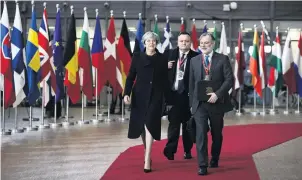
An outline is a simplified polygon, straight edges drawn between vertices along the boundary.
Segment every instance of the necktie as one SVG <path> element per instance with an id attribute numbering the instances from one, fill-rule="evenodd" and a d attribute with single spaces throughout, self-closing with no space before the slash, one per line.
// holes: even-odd
<path id="1" fill-rule="evenodd" d="M 184 63 L 185 54 L 183 53 L 180 59 L 180 64 L 179 68 L 183 67 Z"/>
<path id="2" fill-rule="evenodd" d="M 205 62 L 206 68 L 209 64 L 209 55 L 205 55 Z"/>

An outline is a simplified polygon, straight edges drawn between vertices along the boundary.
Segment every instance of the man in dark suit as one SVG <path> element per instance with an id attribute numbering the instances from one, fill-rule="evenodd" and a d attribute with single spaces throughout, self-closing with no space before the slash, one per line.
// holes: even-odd
<path id="1" fill-rule="evenodd" d="M 232 69 L 228 56 L 214 52 L 213 49 L 215 45 L 215 40 L 212 34 L 208 33 L 203 33 L 200 37 L 200 46 L 203 53 L 191 59 L 189 87 L 189 94 L 191 111 L 196 123 L 196 145 L 199 169 L 198 174 L 201 175 L 206 175 L 208 166 L 212 168 L 218 167 L 218 165 L 223 139 L 222 130 L 224 125 L 223 120 L 225 113 L 233 109 L 228 92 L 232 88 L 234 80 Z M 211 81 L 213 92 L 207 94 L 209 98 L 207 101 L 201 101 L 199 90 L 203 88 L 198 88 L 201 80 L 206 81 Z M 208 121 L 209 119 L 212 138 L 211 157 L 210 165 L 208 165 L 208 141 L 207 134 Z"/>
<path id="2" fill-rule="evenodd" d="M 167 104 L 172 106 L 168 113 L 169 126 L 168 129 L 168 141 L 164 150 L 164 154 L 168 160 L 174 160 L 174 155 L 177 150 L 181 123 L 182 125 L 182 137 L 184 152 L 184 159 L 192 159 L 191 150 L 193 143 L 187 130 L 187 122 L 191 116 L 189 104 L 189 95 L 188 97 L 189 89 L 189 78 L 190 62 L 191 58 L 199 54 L 191 50 L 191 38 L 189 33 L 185 32 L 181 32 L 178 37 L 178 47 L 170 52 L 168 63 L 168 72 L 169 86 L 170 90 L 167 95 Z"/>

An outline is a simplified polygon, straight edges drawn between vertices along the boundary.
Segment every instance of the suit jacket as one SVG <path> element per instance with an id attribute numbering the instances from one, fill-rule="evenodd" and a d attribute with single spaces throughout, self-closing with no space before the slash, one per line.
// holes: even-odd
<path id="1" fill-rule="evenodd" d="M 175 61 L 171 69 L 168 69 L 168 84 L 170 92 L 168 95 L 167 96 L 168 99 L 167 100 L 168 104 L 172 104 L 172 99 L 174 98 L 170 95 L 173 95 L 173 93 L 171 93 L 172 90 L 175 82 L 176 76 L 177 66 L 179 59 L 179 48 L 175 48 L 175 49 L 169 51 L 169 55 L 168 62 L 171 61 Z M 194 51 L 190 50 L 188 54 L 187 55 L 187 59 L 185 68 L 184 79 L 184 85 L 185 89 L 183 93 L 187 95 L 188 95 L 189 91 L 189 80 L 190 64 L 191 58 L 192 58 L 198 55 L 198 53 Z"/>
<path id="2" fill-rule="evenodd" d="M 218 89 L 213 89 L 215 93 L 219 99 L 213 104 L 205 102 L 201 102 L 197 100 L 197 83 L 204 79 L 205 73 L 204 67 L 203 67 L 201 58 L 202 54 L 199 55 L 191 59 L 190 73 L 189 88 L 189 95 L 190 105 L 192 108 L 192 114 L 195 113 L 200 103 L 205 103 L 209 106 L 209 110 L 215 112 L 225 112 L 232 111 L 233 107 L 230 101 L 230 97 L 228 92 L 232 87 L 234 83 L 234 78 L 232 68 L 228 56 L 214 52 L 212 57 L 210 73 L 212 78 L 211 80 L 220 85 Z"/>

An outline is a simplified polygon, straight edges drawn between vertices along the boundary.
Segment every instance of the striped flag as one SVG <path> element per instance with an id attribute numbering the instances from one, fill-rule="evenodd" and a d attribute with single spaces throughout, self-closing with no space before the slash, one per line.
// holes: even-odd
<path id="1" fill-rule="evenodd" d="M 272 47 L 272 53 L 269 64 L 270 65 L 270 69 L 268 81 L 268 86 L 274 93 L 276 98 L 277 96 L 278 98 L 278 94 L 281 89 L 283 86 L 283 82 L 282 65 L 281 56 L 282 58 L 282 53 L 279 35 L 278 34 L 278 29 L 276 32 L 276 38 L 274 42 L 273 41 L 274 45 Z"/>
<path id="2" fill-rule="evenodd" d="M 46 8 L 44 8 L 42 21 L 39 29 L 38 38 L 40 57 L 41 64 L 40 65 L 40 86 L 43 87 L 43 91 L 42 95 L 44 99 L 44 107 L 46 106 L 50 99 L 50 91 L 49 93 L 50 87 L 50 83 L 51 85 L 51 94 L 54 95 L 56 91 L 56 78 L 50 62 L 50 61 L 52 57 L 52 51 L 51 42 L 49 42 L 49 33 L 47 17 L 47 13 Z"/>
<path id="3" fill-rule="evenodd" d="M 260 97 L 262 97 L 261 79 L 259 69 L 259 40 L 256 26 L 254 29 L 253 50 L 251 57 L 250 55 L 250 64 L 249 66 L 250 72 L 252 76 L 252 84 L 255 90 Z"/>
<path id="4" fill-rule="evenodd" d="M 3 13 L 2 13 L 0 29 L 1 32 L 0 37 L 1 46 L 0 51 L 1 56 L 0 63 L 1 67 L 0 68 L 4 78 L 4 107 L 7 108 L 14 103 L 16 99 L 14 87 L 14 83 L 12 67 L 11 52 L 11 45 L 9 28 L 9 21 L 6 2 L 4 1 Z M 3 81 L 1 79 L 1 85 Z"/>
<path id="5" fill-rule="evenodd" d="M 265 36 L 264 31 L 262 31 L 260 47 L 259 52 L 259 68 L 260 66 L 259 70 L 261 79 L 261 85 L 262 89 L 266 89 L 265 88 L 267 84 L 266 69 L 266 61 L 264 48 L 265 44 Z"/>
<path id="6" fill-rule="evenodd" d="M 80 86 L 79 71 L 78 60 L 77 45 L 76 28 L 76 24 L 75 20 L 74 13 L 72 13 L 69 22 L 68 34 L 67 41 L 65 47 L 64 55 L 65 75 L 65 79 L 64 83 L 67 89 L 67 93 L 73 104 L 75 104 L 80 100 L 81 96 Z"/>
<path id="7" fill-rule="evenodd" d="M 14 23 L 12 33 L 11 45 L 12 51 L 12 60 L 13 65 L 14 75 L 15 90 L 16 100 L 13 105 L 13 107 L 17 107 L 23 100 L 26 96 L 28 92 L 28 87 L 26 81 L 26 68 L 25 63 L 26 65 L 25 58 L 25 49 L 23 41 L 23 34 L 21 18 L 19 9 L 19 5 L 20 4 L 16 3 L 16 9 Z"/>
<path id="8" fill-rule="evenodd" d="M 295 70 L 296 74 L 297 90 L 298 93 L 301 98 L 302 96 L 302 40 L 301 31 L 300 33 L 300 37 L 298 41 L 298 50 L 297 48 L 296 55 L 294 61 Z"/>
<path id="9" fill-rule="evenodd" d="M 92 101 L 93 95 L 93 87 L 92 68 L 89 40 L 89 26 L 87 12 L 85 6 L 84 11 L 84 18 L 82 34 L 81 38 L 80 43 L 78 54 L 80 78 L 80 83 L 82 87 L 82 92 L 84 93 L 88 100 Z"/>

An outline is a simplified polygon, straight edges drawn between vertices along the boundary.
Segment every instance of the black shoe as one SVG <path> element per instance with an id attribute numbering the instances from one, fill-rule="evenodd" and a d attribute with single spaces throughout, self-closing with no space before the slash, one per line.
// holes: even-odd
<path id="1" fill-rule="evenodd" d="M 204 176 L 208 174 L 207 169 L 206 167 L 201 167 L 203 168 L 199 168 L 198 173 L 198 175 Z"/>
<path id="2" fill-rule="evenodd" d="M 165 149 L 164 148 L 164 152 L 163 152 L 167 159 L 170 160 L 174 160 L 174 154 L 169 152 Z"/>
<path id="3" fill-rule="evenodd" d="M 213 160 L 213 158 L 210 162 L 210 168 L 217 168 L 219 166 L 218 161 L 219 160 Z"/>
<path id="4" fill-rule="evenodd" d="M 149 169 L 144 169 L 145 174 L 146 173 L 148 173 L 152 172 L 152 169 L 151 168 Z"/>
<path id="5" fill-rule="evenodd" d="M 184 153 L 184 159 L 192 159 L 192 157 L 191 152 L 187 153 Z"/>

